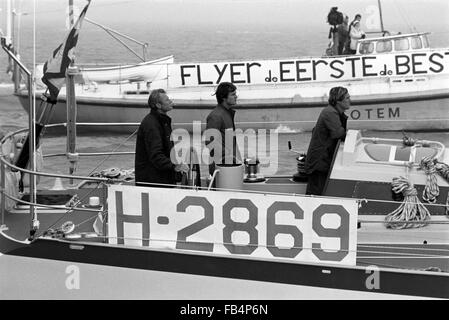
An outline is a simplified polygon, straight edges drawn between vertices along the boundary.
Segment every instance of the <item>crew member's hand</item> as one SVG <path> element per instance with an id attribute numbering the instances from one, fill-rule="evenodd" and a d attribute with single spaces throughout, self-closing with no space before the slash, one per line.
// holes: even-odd
<path id="1" fill-rule="evenodd" d="M 187 174 L 189 170 L 189 166 L 186 164 L 183 163 L 175 165 L 175 171 L 185 173 Z"/>

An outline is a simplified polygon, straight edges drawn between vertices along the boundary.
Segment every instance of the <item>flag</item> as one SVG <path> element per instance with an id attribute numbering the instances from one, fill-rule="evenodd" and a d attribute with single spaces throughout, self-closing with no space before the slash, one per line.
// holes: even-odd
<path id="1" fill-rule="evenodd" d="M 90 0 L 88 0 L 87 6 L 85 6 L 77 20 L 64 40 L 53 52 L 52 56 L 44 63 L 42 82 L 47 85 L 50 93 L 50 101 L 56 101 L 58 95 L 61 88 L 65 82 L 66 70 L 75 57 L 74 53 L 76 44 L 77 44 L 79 31 L 82 22 L 90 4 Z"/>

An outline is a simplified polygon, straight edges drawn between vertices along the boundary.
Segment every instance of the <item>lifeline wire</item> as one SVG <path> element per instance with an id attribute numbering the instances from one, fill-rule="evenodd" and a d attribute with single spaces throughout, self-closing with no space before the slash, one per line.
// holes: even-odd
<path id="1" fill-rule="evenodd" d="M 137 133 L 138 129 L 137 129 L 129 136 L 110 153 L 114 153 L 119 149 L 130 139 Z M 93 173 L 106 161 L 113 155 L 111 154 L 107 156 L 106 156 L 88 175 L 89 176 Z"/>

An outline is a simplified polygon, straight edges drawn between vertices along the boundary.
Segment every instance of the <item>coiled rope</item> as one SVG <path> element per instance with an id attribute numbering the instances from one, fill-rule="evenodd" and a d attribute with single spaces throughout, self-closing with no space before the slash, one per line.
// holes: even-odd
<path id="1" fill-rule="evenodd" d="M 400 229 L 422 227 L 427 225 L 426 221 L 430 219 L 430 214 L 426 207 L 421 203 L 417 196 L 417 191 L 407 179 L 402 176 L 398 178 L 393 178 L 392 185 L 392 190 L 396 193 L 402 192 L 404 196 L 404 199 L 401 205 L 395 210 L 387 215 L 385 219 L 385 227 L 393 229 Z M 406 223 L 410 221 L 414 223 Z M 415 223 L 421 221 L 423 223 Z M 399 222 L 405 222 L 403 223 L 397 223 Z"/>
<path id="2" fill-rule="evenodd" d="M 438 173 L 448 182 L 449 182 L 449 165 L 445 164 L 447 163 L 440 162 L 435 159 L 434 160 L 435 168 Z"/>
<path id="3" fill-rule="evenodd" d="M 422 196 L 423 200 L 431 203 L 435 203 L 436 199 L 439 195 L 439 188 L 436 175 L 437 172 L 434 160 L 431 156 L 422 158 L 419 165 L 421 169 L 425 171 L 426 177 L 426 184 Z"/>

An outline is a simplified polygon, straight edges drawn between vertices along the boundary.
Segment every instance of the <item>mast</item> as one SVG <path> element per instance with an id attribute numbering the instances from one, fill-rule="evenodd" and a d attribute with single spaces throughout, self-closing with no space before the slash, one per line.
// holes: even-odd
<path id="1" fill-rule="evenodd" d="M 378 4 L 379 12 L 380 19 L 381 31 L 383 35 L 385 31 L 384 29 L 382 12 L 381 3 L 381 2 L 382 1 L 378 0 Z"/>
<path id="2" fill-rule="evenodd" d="M 11 44 L 12 40 L 12 0 L 6 0 L 6 43 L 7 45 Z"/>
<path id="3" fill-rule="evenodd" d="M 67 119 L 67 150 L 67 157 L 70 163 L 69 170 L 69 174 L 73 174 L 75 171 L 76 164 L 78 160 L 78 155 L 76 152 L 76 127 L 77 109 L 75 93 L 75 77 L 79 72 L 78 68 L 72 62 L 67 70 L 66 77 L 66 97 Z M 73 0 L 69 0 L 69 19 L 70 23 L 69 30 L 74 26 L 74 21 Z M 73 179 L 70 179 L 70 184 L 73 184 Z"/>
<path id="4" fill-rule="evenodd" d="M 17 57 L 20 61 L 20 54 L 16 48 L 15 33 L 15 15 L 17 15 L 20 23 L 20 14 L 15 11 L 13 0 L 6 0 L 6 36 L 5 38 L 7 46 L 10 46 L 11 50 Z M 14 85 L 14 93 L 17 93 L 20 87 L 20 83 L 21 77 L 20 70 L 17 63 L 13 63 L 12 67 L 12 71 L 13 75 L 12 77 Z M 19 38 L 20 30 L 18 30 L 17 35 Z M 18 27 L 21 25 L 19 23 Z"/>
<path id="5" fill-rule="evenodd" d="M 28 84 L 29 108 L 30 106 L 29 115 L 29 153 L 31 158 L 29 160 L 31 173 L 29 175 L 29 196 L 31 221 L 30 232 L 30 240 L 33 240 L 36 232 L 39 229 L 40 223 L 38 219 L 36 208 L 33 204 L 37 203 L 36 184 L 36 177 L 34 173 L 36 172 L 36 157 L 35 153 L 36 149 L 36 124 L 35 117 L 36 119 L 35 106 L 35 78 L 34 80 L 36 64 L 35 62 L 36 54 L 36 0 L 34 0 L 33 3 L 33 70 L 28 77 Z"/>

